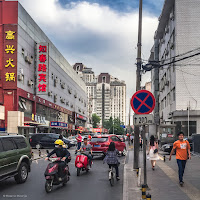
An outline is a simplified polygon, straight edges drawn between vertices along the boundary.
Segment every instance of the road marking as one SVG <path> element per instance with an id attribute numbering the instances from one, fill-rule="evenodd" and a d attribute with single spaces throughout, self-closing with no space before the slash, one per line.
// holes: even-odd
<path id="1" fill-rule="evenodd" d="M 164 160 L 164 159 L 160 154 L 159 156 L 160 160 Z"/>
<path id="2" fill-rule="evenodd" d="M 189 182 L 185 181 L 184 186 L 185 187 L 180 187 L 181 190 L 192 200 L 199 200 L 200 198 L 200 191 L 195 187 L 191 184 Z M 157 162 L 157 164 L 164 173 L 174 182 L 179 186 L 178 173 L 174 171 L 171 167 L 167 166 L 164 162 Z"/>

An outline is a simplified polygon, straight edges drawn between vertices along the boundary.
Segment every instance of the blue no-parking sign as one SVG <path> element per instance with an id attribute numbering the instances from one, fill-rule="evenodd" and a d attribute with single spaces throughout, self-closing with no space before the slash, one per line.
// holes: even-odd
<path id="1" fill-rule="evenodd" d="M 152 93 L 146 90 L 140 90 L 138 91 L 133 95 L 130 103 L 132 108 L 135 113 L 136 114 L 140 115 L 143 114 L 147 114 L 151 113 L 154 109 L 155 105 L 155 98 Z"/>

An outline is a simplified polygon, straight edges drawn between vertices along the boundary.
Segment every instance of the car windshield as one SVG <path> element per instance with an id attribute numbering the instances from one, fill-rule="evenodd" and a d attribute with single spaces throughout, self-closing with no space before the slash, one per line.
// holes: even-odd
<path id="1" fill-rule="evenodd" d="M 108 141 L 108 137 L 103 137 L 99 138 L 97 137 L 93 137 L 91 140 L 91 142 L 104 142 Z"/>

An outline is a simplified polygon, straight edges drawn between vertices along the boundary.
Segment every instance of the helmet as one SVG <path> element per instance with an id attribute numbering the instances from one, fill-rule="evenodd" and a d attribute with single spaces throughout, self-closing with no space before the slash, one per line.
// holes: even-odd
<path id="1" fill-rule="evenodd" d="M 57 139 L 54 143 L 54 144 L 62 146 L 64 143 L 61 139 Z"/>

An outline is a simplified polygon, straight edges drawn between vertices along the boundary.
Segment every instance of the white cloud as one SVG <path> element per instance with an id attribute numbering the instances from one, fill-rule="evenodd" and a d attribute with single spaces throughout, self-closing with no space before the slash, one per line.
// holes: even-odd
<path id="1" fill-rule="evenodd" d="M 76 62 L 83 62 L 87 67 L 92 67 L 97 74 L 101 72 L 107 72 L 127 82 L 127 98 L 128 100 L 135 90 L 135 67 L 137 48 L 138 13 L 137 11 L 130 13 L 119 13 L 105 6 L 101 6 L 98 4 L 93 4 L 86 2 L 73 3 L 62 8 L 58 1 L 59 0 L 28 0 L 24 1 L 20 0 L 21 3 L 32 17 L 40 26 L 72 65 Z M 157 18 L 145 12 L 143 14 L 143 33 L 142 50 L 143 58 L 147 60 L 150 54 L 150 50 L 153 44 L 153 36 L 157 26 Z M 147 81 L 149 81 L 149 76 L 147 76 Z"/>

